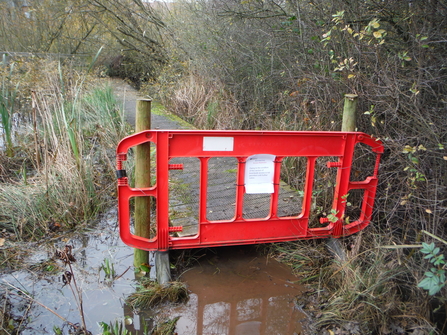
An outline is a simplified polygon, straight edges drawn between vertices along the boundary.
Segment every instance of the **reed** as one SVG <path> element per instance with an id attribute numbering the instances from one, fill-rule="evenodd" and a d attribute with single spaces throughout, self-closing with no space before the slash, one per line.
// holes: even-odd
<path id="1" fill-rule="evenodd" d="M 33 99 L 36 115 L 36 127 L 25 127 L 31 131 L 21 135 L 15 148 L 18 158 L 34 164 L 26 164 L 26 174 L 12 174 L 0 184 L 0 229 L 4 229 L 15 235 L 17 239 L 35 239 L 54 229 L 72 228 L 81 226 L 95 219 L 98 214 L 113 202 L 111 195 L 115 191 L 114 158 L 114 149 L 119 140 L 126 135 L 127 127 L 121 123 L 123 119 L 118 109 L 110 87 L 98 82 L 90 75 L 78 72 L 70 67 L 47 62 L 42 64 L 40 80 L 44 82 L 34 90 Z M 23 167 L 23 163 L 8 164 Z"/>
<path id="2" fill-rule="evenodd" d="M 7 69 L 6 55 L 4 53 L 2 61 L 3 66 L 1 87 L 0 104 L 0 118 L 2 126 L 3 131 L 2 135 L 5 143 L 7 156 L 12 157 L 14 153 L 13 150 L 12 127 L 12 120 L 14 109 L 14 104 L 16 99 L 17 93 L 19 86 L 19 82 L 15 86 L 11 84 L 10 79 L 14 70 L 14 62 L 9 67 L 9 72 Z"/>

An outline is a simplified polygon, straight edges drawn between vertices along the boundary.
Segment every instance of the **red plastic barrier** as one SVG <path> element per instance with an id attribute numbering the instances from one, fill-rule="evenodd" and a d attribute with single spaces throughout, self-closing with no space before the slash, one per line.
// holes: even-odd
<path id="1" fill-rule="evenodd" d="M 381 142 L 364 133 L 354 132 L 297 132 L 275 131 L 206 131 L 184 130 L 148 130 L 124 138 L 117 147 L 118 205 L 120 233 L 122 240 L 131 247 L 147 250 L 161 250 L 266 243 L 316 238 L 346 236 L 360 231 L 370 223 L 376 193 L 378 169 L 383 147 Z M 192 236 L 179 237 L 172 233 L 182 231 L 182 227 L 169 227 L 169 169 L 182 169 L 181 164 L 169 164 L 170 159 L 177 157 L 197 157 L 200 161 L 200 169 L 198 233 Z M 224 221 L 208 221 L 206 210 L 208 177 L 207 173 L 209 159 L 215 157 L 235 157 L 238 163 L 235 192 L 234 218 Z M 295 216 L 281 217 L 277 214 L 281 166 L 284 157 L 306 157 L 307 167 L 301 213 Z M 336 184 L 334 188 L 331 220 L 322 217 L 321 222 L 328 225 L 320 228 L 309 228 L 316 160 L 320 157 L 337 157 L 338 161 L 328 163 L 327 168 L 337 168 Z M 260 175 L 272 172 L 272 182 L 265 185 L 254 185 L 260 188 L 260 193 L 270 193 L 270 212 L 265 218 L 244 218 L 244 193 L 248 190 L 249 182 L 246 178 L 247 159 L 261 154 L 272 155 L 273 170 L 269 170 L 269 160 L 264 164 L 261 158 L 257 160 L 262 166 Z M 151 141 L 156 146 L 156 185 L 148 188 L 130 188 L 123 166 L 129 148 Z M 156 235 L 153 239 L 142 238 L 131 233 L 131 215 L 129 203 L 130 197 L 151 196 L 156 200 Z M 350 181 L 351 171 L 354 149 L 358 142 L 370 147 L 375 156 L 373 173 L 362 181 Z M 346 196 L 350 190 L 363 190 L 363 199 L 359 218 L 353 222 L 345 222 Z M 248 176 L 257 182 L 258 175 L 250 161 Z"/>

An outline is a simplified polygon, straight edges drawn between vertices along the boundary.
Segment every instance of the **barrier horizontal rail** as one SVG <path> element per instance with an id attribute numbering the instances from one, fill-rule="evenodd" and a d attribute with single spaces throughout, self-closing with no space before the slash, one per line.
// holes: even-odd
<path id="1" fill-rule="evenodd" d="M 383 148 L 381 141 L 361 132 L 304 132 L 282 131 L 207 131 L 185 130 L 147 130 L 124 138 L 117 147 L 118 209 L 120 236 L 125 243 L 133 247 L 146 250 L 164 250 L 278 242 L 305 239 L 346 236 L 364 229 L 370 222 L 377 188 L 379 163 Z M 182 170 L 182 164 L 170 164 L 170 159 L 192 156 L 200 161 L 199 195 L 197 219 L 197 233 L 190 236 L 176 236 L 184 229 L 180 226 L 170 226 L 169 209 L 169 171 L 173 169 Z M 210 220 L 207 216 L 209 160 L 217 157 L 234 157 L 237 161 L 236 185 L 233 185 L 235 194 L 234 216 L 227 220 Z M 305 157 L 306 167 L 301 212 L 295 215 L 283 216 L 278 215 L 278 200 L 280 189 L 281 168 L 285 157 Z M 313 228 L 309 227 L 313 193 L 316 161 L 319 157 L 334 157 L 337 161 L 327 163 L 327 169 L 337 169 L 337 173 L 330 216 L 320 219 L 328 226 Z M 128 185 L 128 178 L 123 166 L 130 148 L 150 141 L 156 147 L 155 172 L 155 186 L 144 188 L 133 188 Z M 156 203 L 155 225 L 156 235 L 152 238 L 143 238 L 132 233 L 130 198 L 150 195 Z M 366 145 L 375 156 L 372 174 L 360 181 L 350 181 L 355 146 L 359 143 Z M 268 214 L 260 218 L 244 218 L 244 197 L 245 193 L 258 193 L 270 195 Z M 351 190 L 363 190 L 363 196 L 359 218 L 352 222 L 348 222 L 345 213 L 347 203 L 346 198 Z"/>

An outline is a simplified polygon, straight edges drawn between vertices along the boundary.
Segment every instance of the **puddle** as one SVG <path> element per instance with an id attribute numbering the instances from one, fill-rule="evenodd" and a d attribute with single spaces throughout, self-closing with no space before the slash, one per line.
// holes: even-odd
<path id="1" fill-rule="evenodd" d="M 121 243 L 116 226 L 116 209 L 109 211 L 95 229 L 88 232 L 57 237 L 44 241 L 27 246 L 30 250 L 34 250 L 26 262 L 27 266 L 48 260 L 53 257 L 56 248 L 60 250 L 67 244 L 72 245 L 76 261 L 73 265 L 73 271 L 77 284 L 81 289 L 87 328 L 94 334 L 100 334 L 99 322 L 108 322 L 123 318 L 124 298 L 135 290 L 135 276 L 133 272 L 133 250 Z M 45 273 L 29 271 L 18 271 L 0 276 L 0 290 L 13 292 L 12 285 L 26 291 L 38 302 L 51 309 L 71 323 L 80 324 L 81 320 L 71 288 L 62 282 L 62 272 L 52 273 Z M 64 333 L 68 333 L 68 328 L 60 318 L 36 303 L 32 304 L 29 311 L 25 300 L 16 296 L 11 296 L 13 300 L 12 314 L 17 318 L 25 316 L 27 320 L 25 329 L 20 334 L 48 334 L 53 333 L 53 325 L 65 330 Z M 99 270 L 107 258 L 113 265 L 117 275 L 123 274 L 120 278 L 112 282 L 106 280 L 104 272 Z"/>
<path id="2" fill-rule="evenodd" d="M 120 241 L 116 225 L 116 209 L 108 212 L 97 228 L 88 232 L 55 238 L 49 242 L 36 243 L 27 247 L 34 251 L 26 263 L 33 263 L 45 261 L 51 258 L 56 248 L 61 249 L 67 244 L 73 245 L 73 253 L 77 260 L 73 265 L 73 271 L 78 285 L 83 291 L 83 303 L 87 327 L 94 335 L 102 332 L 97 322 L 110 323 L 130 316 L 134 323 L 126 328 L 134 334 L 144 334 L 143 328 L 152 325 L 152 319 L 158 320 L 179 317 L 176 331 L 178 335 L 195 334 L 253 334 L 303 334 L 300 322 L 305 318 L 294 306 L 294 297 L 300 294 L 300 289 L 288 268 L 273 260 L 257 254 L 253 247 L 225 247 L 196 251 L 196 265 L 181 276 L 182 280 L 186 281 L 191 292 L 189 301 L 185 304 L 161 308 L 147 313 L 143 311 L 135 316 L 129 307 L 124 304 L 125 297 L 135 291 L 136 283 L 132 265 L 134 252 Z M 12 273 L 0 275 L 0 290 L 12 293 L 11 285 L 28 292 L 35 300 L 51 309 L 70 322 L 80 324 L 80 317 L 73 294 L 69 286 L 63 284 L 61 272 L 44 274 L 30 271 L 17 271 Z M 18 318 L 24 316 L 26 320 L 26 328 L 20 334 L 46 334 L 53 333 L 53 326 L 61 327 L 66 335 L 69 327 L 57 316 L 35 303 L 29 308 L 21 297 L 10 295 L 13 305 L 12 314 Z M 106 258 L 113 264 L 116 275 L 122 275 L 111 283 L 100 269 Z"/>
<path id="3" fill-rule="evenodd" d="M 179 316 L 176 329 L 179 335 L 206 334 L 233 334 L 237 335 L 248 334 L 252 335 L 263 334 L 284 334 L 290 335 L 303 333 L 301 323 L 306 317 L 295 308 L 294 297 L 301 294 L 300 287 L 295 283 L 298 279 L 292 275 L 288 268 L 274 260 L 258 254 L 253 247 L 223 247 L 208 250 L 204 256 L 199 259 L 199 264 L 181 276 L 182 280 L 188 283 L 188 287 L 191 292 L 190 299 L 186 305 L 170 309 L 169 313 L 174 317 Z"/>

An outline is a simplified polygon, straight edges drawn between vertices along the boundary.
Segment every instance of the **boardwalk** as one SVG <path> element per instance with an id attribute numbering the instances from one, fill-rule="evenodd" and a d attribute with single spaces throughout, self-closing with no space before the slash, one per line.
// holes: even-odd
<path id="1" fill-rule="evenodd" d="M 172 159 L 173 164 L 183 164 L 185 168 L 181 171 L 177 170 L 171 172 L 172 177 L 170 187 L 171 200 L 170 204 L 171 221 L 174 226 L 184 226 L 181 236 L 197 234 L 200 164 L 197 158 Z M 207 211 L 207 219 L 211 221 L 231 221 L 235 215 L 237 159 L 232 157 L 217 157 L 211 159 L 208 166 Z M 244 194 L 244 210 L 243 215 L 244 219 L 265 218 L 270 212 L 270 194 Z M 282 184 L 279 198 L 278 213 L 280 217 L 298 215 L 301 211 L 301 200 L 298 196 L 297 192 L 289 188 L 286 184 Z"/>
<path id="2" fill-rule="evenodd" d="M 170 218 L 172 226 L 182 226 L 183 230 L 178 236 L 196 235 L 198 231 L 199 185 L 200 169 L 200 161 L 196 158 L 175 158 L 170 161 L 171 164 L 183 164 L 183 170 L 171 170 L 169 178 Z M 237 161 L 236 157 L 215 157 L 210 160 L 208 167 L 207 210 L 207 219 L 211 221 L 231 221 L 235 215 Z M 270 213 L 270 194 L 245 194 L 243 218 L 247 219 L 264 218 Z M 279 196 L 278 217 L 297 216 L 301 211 L 301 200 L 298 193 L 282 182 Z M 127 121 L 133 125 L 135 121 L 136 92 L 121 82 L 117 85 L 115 81 L 115 92 L 123 102 L 123 106 L 127 113 Z M 176 120 L 168 115 L 160 115 L 153 113 L 151 119 L 152 129 L 184 129 L 186 124 Z"/>

